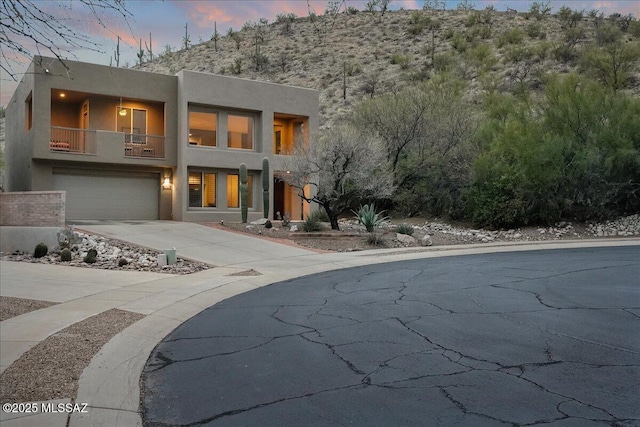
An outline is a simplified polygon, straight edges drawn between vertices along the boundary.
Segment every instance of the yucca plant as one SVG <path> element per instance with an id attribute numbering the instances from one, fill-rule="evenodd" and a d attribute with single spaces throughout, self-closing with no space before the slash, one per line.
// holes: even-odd
<path id="1" fill-rule="evenodd" d="M 400 234 L 403 234 L 411 236 L 414 232 L 414 228 L 410 225 L 406 224 L 402 224 L 397 227 L 396 232 Z"/>
<path id="2" fill-rule="evenodd" d="M 364 225 L 368 232 L 373 232 L 374 228 L 378 226 L 383 222 L 389 218 L 383 215 L 385 211 L 377 213 L 374 203 L 367 205 L 363 205 L 356 211 L 352 211 L 356 216 L 360 224 Z"/>

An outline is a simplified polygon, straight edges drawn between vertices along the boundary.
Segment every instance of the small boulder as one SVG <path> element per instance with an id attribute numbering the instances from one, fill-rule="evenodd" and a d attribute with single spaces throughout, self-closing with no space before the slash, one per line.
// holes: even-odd
<path id="1" fill-rule="evenodd" d="M 420 239 L 420 244 L 423 246 L 432 246 L 433 244 L 432 240 L 430 235 L 427 234 Z"/>
<path id="2" fill-rule="evenodd" d="M 416 240 L 411 236 L 405 234 L 397 233 L 396 234 L 396 240 L 397 240 L 404 245 L 410 246 L 414 244 L 415 244 Z"/>

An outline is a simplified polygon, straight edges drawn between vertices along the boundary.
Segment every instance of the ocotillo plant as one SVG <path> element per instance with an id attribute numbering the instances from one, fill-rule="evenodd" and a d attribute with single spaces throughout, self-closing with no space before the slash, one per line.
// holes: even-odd
<path id="1" fill-rule="evenodd" d="M 240 178 L 240 205 L 241 209 L 242 223 L 247 223 L 248 209 L 248 174 L 246 164 L 242 163 L 239 170 Z"/>
<path id="2" fill-rule="evenodd" d="M 264 218 L 268 218 L 269 214 L 269 200 L 270 196 L 269 191 L 270 182 L 269 165 L 269 160 L 265 157 L 262 162 L 262 176 L 263 198 L 263 214 Z"/>

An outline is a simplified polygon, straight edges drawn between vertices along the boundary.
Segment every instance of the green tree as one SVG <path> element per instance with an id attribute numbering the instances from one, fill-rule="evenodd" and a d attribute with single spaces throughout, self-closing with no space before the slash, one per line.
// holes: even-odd
<path id="1" fill-rule="evenodd" d="M 436 213 L 450 213 L 460 205 L 459 194 L 468 181 L 468 173 L 473 151 L 469 144 L 476 127 L 475 116 L 472 109 L 461 97 L 461 88 L 456 80 L 436 75 L 427 85 L 417 88 L 409 88 L 395 94 L 391 93 L 364 102 L 355 108 L 353 119 L 355 125 L 381 139 L 396 190 L 393 199 L 395 206 L 409 216 L 425 210 Z"/>
<path id="2" fill-rule="evenodd" d="M 367 135 L 348 124 L 339 124 L 326 130 L 314 144 L 296 144 L 296 149 L 293 156 L 288 156 L 284 161 L 284 169 L 288 171 L 279 175 L 281 179 L 298 190 L 300 196 L 309 203 L 316 203 L 327 213 L 332 229 L 339 230 L 338 216 L 343 212 L 356 206 L 365 199 L 389 197 L 392 193 L 393 186 L 380 140 Z"/>
<path id="3" fill-rule="evenodd" d="M 470 219 L 480 224 L 500 227 L 531 223 L 549 223 L 565 218 L 584 220 L 597 219 L 638 211 L 640 207 L 640 139 L 640 100 L 609 90 L 598 83 L 573 75 L 555 76 L 546 81 L 545 97 L 538 102 L 496 95 L 485 103 L 486 118 L 479 133 L 479 143 L 483 150 L 473 167 L 472 185 L 468 194 L 467 212 Z"/>
<path id="4" fill-rule="evenodd" d="M 590 47 L 584 50 L 580 58 L 580 64 L 587 73 L 590 74 L 612 90 L 617 91 L 625 87 L 630 77 L 630 73 L 637 69 L 637 65 L 640 59 L 640 44 L 637 42 L 627 42 L 615 41 L 600 47 Z"/>

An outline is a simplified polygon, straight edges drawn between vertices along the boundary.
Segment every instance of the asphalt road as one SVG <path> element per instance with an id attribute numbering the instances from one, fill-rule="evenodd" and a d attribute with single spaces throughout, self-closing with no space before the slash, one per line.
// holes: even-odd
<path id="1" fill-rule="evenodd" d="M 146 426 L 349 426 L 495 426 L 510 425 L 581 426 L 640 426 L 640 246 L 506 253 L 408 261 L 323 273 L 276 284 L 234 297 L 211 307 L 180 326 L 155 348 L 142 374 L 143 414 Z"/>

